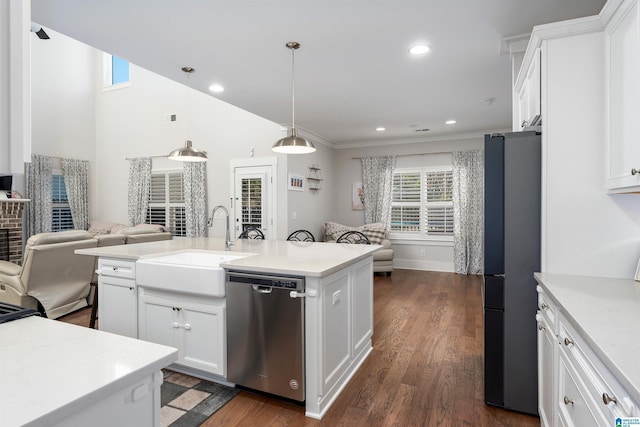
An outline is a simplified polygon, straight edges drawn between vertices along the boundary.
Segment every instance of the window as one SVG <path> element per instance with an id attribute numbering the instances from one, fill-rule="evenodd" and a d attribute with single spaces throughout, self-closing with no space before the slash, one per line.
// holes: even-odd
<path id="1" fill-rule="evenodd" d="M 163 225 L 169 228 L 173 236 L 186 236 L 186 227 L 185 208 L 183 188 L 183 175 L 182 171 L 159 171 L 152 173 L 149 197 L 149 204 L 146 216 L 146 223 Z"/>
<path id="2" fill-rule="evenodd" d="M 264 178 L 257 177 L 255 178 L 241 178 L 241 187 L 242 214 L 241 219 L 243 231 L 249 228 L 262 228 L 263 216 L 262 209 L 263 205 L 262 190 Z"/>
<path id="3" fill-rule="evenodd" d="M 392 198 L 391 231 L 395 238 L 404 237 L 453 236 L 452 169 L 443 169 L 425 168 L 421 169 L 401 169 L 394 171 Z"/>
<path id="4" fill-rule="evenodd" d="M 54 232 L 73 229 L 74 227 L 65 184 L 63 175 L 59 172 L 54 171 L 52 177 L 52 230 Z"/>
<path id="5" fill-rule="evenodd" d="M 123 86 L 129 82 L 129 62 L 128 62 L 121 58 L 105 53 L 103 61 L 103 73 L 104 87 Z"/>

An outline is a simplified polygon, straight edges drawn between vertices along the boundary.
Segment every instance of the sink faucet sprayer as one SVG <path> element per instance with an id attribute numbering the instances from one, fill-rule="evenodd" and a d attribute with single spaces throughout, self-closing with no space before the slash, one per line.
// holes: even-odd
<path id="1" fill-rule="evenodd" d="M 211 213 L 211 217 L 208 220 L 208 226 L 211 227 L 213 226 L 213 221 L 215 214 L 218 209 L 222 209 L 224 211 L 226 218 L 226 227 L 225 246 L 225 250 L 229 251 L 233 243 L 230 238 L 230 225 L 229 212 L 226 207 L 222 205 L 219 205 L 214 207 Z"/>

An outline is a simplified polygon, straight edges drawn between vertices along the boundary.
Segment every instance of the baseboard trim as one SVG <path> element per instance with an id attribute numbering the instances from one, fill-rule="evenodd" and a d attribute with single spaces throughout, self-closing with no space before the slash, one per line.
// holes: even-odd
<path id="1" fill-rule="evenodd" d="M 432 261 L 428 260 L 424 261 L 412 259 L 399 259 L 395 258 L 393 262 L 394 268 L 406 269 L 419 270 L 429 271 L 448 272 L 454 272 L 454 266 L 453 262 L 436 261 Z"/>

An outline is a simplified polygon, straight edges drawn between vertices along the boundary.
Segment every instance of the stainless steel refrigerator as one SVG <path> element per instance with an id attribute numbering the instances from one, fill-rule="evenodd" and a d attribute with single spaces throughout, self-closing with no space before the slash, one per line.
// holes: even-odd
<path id="1" fill-rule="evenodd" d="M 485 335 L 484 366 L 485 403 L 503 408 L 537 415 L 537 353 L 536 314 L 537 304 L 536 283 L 532 274 L 540 269 L 541 159 L 541 137 L 534 131 L 527 131 L 485 136 L 485 162 L 484 255 L 484 331 Z"/>

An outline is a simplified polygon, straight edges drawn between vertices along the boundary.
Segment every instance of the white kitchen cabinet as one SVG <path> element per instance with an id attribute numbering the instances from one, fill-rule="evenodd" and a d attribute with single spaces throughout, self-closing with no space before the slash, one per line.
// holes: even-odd
<path id="1" fill-rule="evenodd" d="M 637 122 L 640 111 L 640 34 L 640 25 L 638 0 L 622 0 L 605 27 L 605 138 L 607 143 L 606 188 L 611 192 L 640 192 L 640 128 Z"/>
<path id="2" fill-rule="evenodd" d="M 177 293 L 155 291 L 140 287 L 138 291 L 139 295 L 138 318 L 140 339 L 177 348 L 179 353 L 177 364 L 183 367 L 195 369 L 222 377 L 226 377 L 226 335 L 225 302 L 222 298 L 206 298 Z"/>
<path id="3" fill-rule="evenodd" d="M 540 286 L 538 286 L 538 311 L 536 317 L 538 325 L 537 341 L 538 345 L 538 410 L 542 427 L 555 427 L 557 418 L 556 411 L 557 407 L 556 403 L 557 385 L 558 377 L 556 371 L 558 357 L 558 353 L 556 319 L 556 308 L 544 292 Z"/>
<path id="4" fill-rule="evenodd" d="M 371 278 L 373 275 L 372 264 L 365 260 L 354 264 L 351 268 L 352 272 L 351 276 L 352 284 L 351 288 L 352 318 L 352 345 L 351 354 L 355 356 L 361 353 L 370 344 L 373 333 L 373 288 L 371 285 Z"/>
<path id="5" fill-rule="evenodd" d="M 135 261 L 120 259 L 100 258 L 98 264 L 98 309 L 99 329 L 104 331 L 134 338 L 138 338 L 137 315 L 137 296 L 135 280 Z"/>
<path id="6" fill-rule="evenodd" d="M 562 305 L 544 285 L 543 275 L 536 273 L 536 278 L 541 285 L 537 287 L 538 293 L 538 343 L 539 411 L 541 426 L 565 426 L 569 427 L 600 426 L 615 425 L 614 420 L 618 417 L 636 417 L 640 415 L 638 405 L 586 339 L 578 332 L 581 328 L 573 319 L 571 312 L 565 312 Z M 560 275 L 551 277 L 556 288 L 564 292 L 565 301 L 579 300 L 582 294 L 566 294 L 565 280 L 574 289 L 584 289 L 585 294 L 596 301 L 600 299 L 592 295 L 593 291 L 584 277 L 582 280 Z M 602 316 L 596 311 L 588 310 L 591 328 L 607 330 L 610 320 L 597 319 Z M 584 283 L 582 287 L 577 286 Z"/>
<path id="7" fill-rule="evenodd" d="M 519 131 L 526 126 L 530 126 L 538 124 L 541 114 L 541 54 L 540 49 L 537 49 L 529 65 L 522 75 L 518 76 L 516 83 L 515 90 L 517 101 L 517 117 L 514 123 L 514 131 Z"/>

